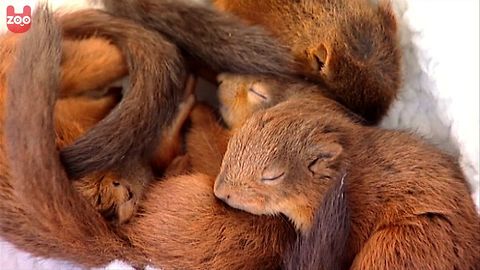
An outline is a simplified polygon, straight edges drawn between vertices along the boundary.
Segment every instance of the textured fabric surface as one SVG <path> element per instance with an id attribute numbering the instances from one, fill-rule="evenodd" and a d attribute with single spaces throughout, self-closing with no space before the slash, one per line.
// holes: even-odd
<path id="1" fill-rule="evenodd" d="M 480 206 L 479 179 L 479 83 L 478 79 L 479 69 L 479 2 L 475 0 L 396 0 L 395 5 L 401 25 L 400 29 L 404 60 L 404 84 L 400 95 L 381 126 L 386 128 L 407 130 L 422 136 L 441 148 L 457 156 L 472 188 L 472 195 L 477 205 Z M 61 269 L 82 269 L 71 264 L 56 260 L 36 258 L 16 249 L 9 243 L 0 241 L 0 269 L 11 270 L 36 269 L 40 270 Z M 49 0 L 54 8 L 75 9 L 87 6 L 87 0 Z M 0 1 L 0 32 L 5 31 L 5 5 L 10 1 Z M 104 269 L 134 269 L 120 262 L 114 262 Z M 32 0 L 9 0 L 19 6 L 36 2 Z M 202 2 L 207 0 L 191 0 Z"/>

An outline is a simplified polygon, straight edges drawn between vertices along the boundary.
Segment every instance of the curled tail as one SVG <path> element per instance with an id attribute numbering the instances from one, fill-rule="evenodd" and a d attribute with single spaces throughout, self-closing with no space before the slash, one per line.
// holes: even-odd
<path id="1" fill-rule="evenodd" d="M 125 92 L 122 100 L 119 104 L 108 116 L 72 145 L 61 150 L 61 156 L 70 177 L 78 178 L 94 171 L 125 167 L 129 159 L 144 156 L 149 156 L 153 150 L 157 140 L 160 136 L 162 128 L 168 125 L 172 119 L 182 95 L 186 73 L 183 60 L 178 49 L 160 34 L 149 30 L 129 20 L 114 17 L 105 12 L 94 10 L 86 10 L 64 15 L 60 18 L 65 35 L 70 36 L 82 36 L 100 35 L 110 40 L 121 49 L 127 62 L 130 79 L 130 86 Z"/>
<path id="2" fill-rule="evenodd" d="M 346 247 L 350 230 L 350 220 L 344 182 L 345 174 L 340 181 L 335 181 L 332 187 L 328 190 L 318 211 L 317 211 L 312 229 L 309 234 L 299 237 L 294 247 L 290 257 L 287 257 L 285 264 L 285 269 L 290 270 L 298 269 L 307 270 L 316 270 L 320 269 L 329 270 L 336 270 L 349 269 L 346 265 Z"/>
<path id="3" fill-rule="evenodd" d="M 5 153 L 9 170 L 0 175 L 1 200 L 0 205 L 0 234 L 17 246 L 35 255 L 66 259 L 80 262 L 87 266 L 104 265 L 127 252 L 128 244 L 112 232 L 104 220 L 83 197 L 76 192 L 69 181 L 60 162 L 55 143 L 53 115 L 54 105 L 60 87 L 59 83 L 61 50 L 61 31 L 51 13 L 41 5 L 34 15 L 31 29 L 25 34 L 20 43 L 14 63 L 7 79 L 7 92 L 5 126 Z"/>
<path id="4" fill-rule="evenodd" d="M 112 14 L 131 19 L 158 31 L 153 32 L 126 19 L 116 18 L 98 11 L 84 11 L 64 16 L 62 22 L 66 33 L 71 32 L 75 35 L 89 35 L 96 33 L 111 39 L 121 48 L 127 58 L 131 81 L 131 86 L 117 108 L 106 118 L 71 146 L 62 150 L 61 155 L 70 177 L 77 178 L 98 170 L 128 167 L 128 159 L 151 155 L 152 146 L 161 133 L 161 129 L 169 124 L 172 119 L 182 93 L 181 86 L 185 79 L 185 70 L 178 49 L 163 38 L 162 34 L 190 54 L 199 58 L 218 70 L 245 73 L 294 74 L 294 61 L 288 50 L 281 46 L 260 28 L 248 27 L 233 17 L 203 6 L 179 0 L 149 1 L 151 0 L 133 1 L 104 0 L 106 7 Z"/>
<path id="5" fill-rule="evenodd" d="M 173 42 L 193 56 L 197 57 L 217 71 L 225 71 L 237 73 L 257 73 L 277 75 L 294 74 L 296 66 L 289 50 L 281 45 L 265 31 L 258 27 L 248 26 L 236 17 L 187 0 L 142 0 L 138 1 L 126 0 L 103 0 L 106 9 L 116 15 L 132 19 L 142 24 L 157 30 L 169 38 Z"/>

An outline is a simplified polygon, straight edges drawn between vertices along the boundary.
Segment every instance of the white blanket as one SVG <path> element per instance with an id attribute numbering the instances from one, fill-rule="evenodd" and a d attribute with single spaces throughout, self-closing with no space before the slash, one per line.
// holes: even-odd
<path id="1" fill-rule="evenodd" d="M 395 0 L 395 4 L 401 24 L 400 28 L 404 55 L 404 85 L 398 99 L 381 125 L 386 128 L 413 131 L 434 143 L 439 147 L 457 156 L 472 188 L 472 195 L 477 205 L 480 206 L 479 179 L 479 78 L 479 27 L 478 23 L 479 13 L 479 2 L 475 0 Z M 40 270 L 61 269 L 81 269 L 71 264 L 55 260 L 35 258 L 14 248 L 11 244 L 0 241 L 0 268 L 7 270 L 36 269 Z M 50 2 L 55 8 L 60 7 L 81 8 L 87 6 L 86 1 L 78 0 L 55 0 Z M 4 31 L 5 5 L 10 1 L 0 1 L 0 32 Z M 133 269 L 120 262 L 114 262 L 105 269 Z M 30 0 L 15 0 L 15 6 L 36 1 Z"/>

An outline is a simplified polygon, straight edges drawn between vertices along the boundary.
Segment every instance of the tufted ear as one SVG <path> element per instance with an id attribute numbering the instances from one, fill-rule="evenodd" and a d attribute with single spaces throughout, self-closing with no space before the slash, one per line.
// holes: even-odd
<path id="1" fill-rule="evenodd" d="M 328 144 L 323 144 L 313 148 L 314 152 L 313 153 L 313 160 L 310 161 L 308 165 L 308 169 L 312 174 L 317 175 L 322 174 L 322 171 L 334 162 L 335 162 L 340 155 L 342 153 L 343 149 L 341 145 L 336 143 L 326 143 Z"/>
<path id="2" fill-rule="evenodd" d="M 308 56 L 308 60 L 310 64 L 311 69 L 316 72 L 321 72 L 322 70 L 325 66 L 328 60 L 329 52 L 327 48 L 324 44 L 321 44 L 315 48 L 310 49 L 306 52 Z"/>

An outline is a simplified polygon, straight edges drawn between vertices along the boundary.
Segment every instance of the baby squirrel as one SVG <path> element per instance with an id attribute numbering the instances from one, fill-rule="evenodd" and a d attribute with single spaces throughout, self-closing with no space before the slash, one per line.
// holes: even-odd
<path id="1" fill-rule="evenodd" d="M 112 109 L 117 105 L 119 92 L 99 99 L 94 99 L 86 97 L 77 97 L 105 88 L 113 82 L 118 80 L 126 75 L 126 63 L 121 53 L 117 47 L 111 44 L 109 40 L 99 37 L 91 37 L 83 39 L 64 38 L 62 41 L 60 83 L 59 99 L 55 106 L 55 131 L 57 148 L 61 149 L 69 145 L 109 114 Z M 129 220 L 135 211 L 145 183 L 139 176 L 131 181 L 126 177 L 111 171 L 109 172 L 96 172 L 77 180 L 73 184 L 78 191 L 101 213 L 112 223 L 120 224 Z M 0 36 L 0 55 L 3 60 L 0 66 L 0 104 L 4 110 L 6 99 L 6 78 L 18 49 L 20 35 L 7 34 Z M 164 148 L 167 152 L 170 146 Z"/>
<path id="2" fill-rule="evenodd" d="M 198 162 L 221 164 L 222 155 L 213 150 L 202 151 L 211 155 L 191 164 L 196 173 L 168 178 L 150 183 L 144 198 L 140 202 L 140 213 L 127 223 L 112 228 L 90 203 L 76 189 L 66 175 L 60 162 L 55 142 L 53 108 L 59 87 L 61 36 L 59 26 L 54 23 L 51 15 L 41 6 L 34 16 L 31 29 L 24 36 L 18 50 L 15 63 L 8 74 L 8 92 L 5 106 L 6 116 L 1 118 L 2 126 L 0 140 L 0 233 L 1 237 L 33 255 L 68 260 L 86 267 L 101 267 L 116 259 L 121 259 L 139 268 L 149 265 L 165 269 L 279 269 L 285 249 L 295 241 L 295 233 L 290 223 L 281 218 L 256 216 L 230 208 L 216 199 L 212 191 L 215 178 L 199 172 L 203 165 Z M 199 131 L 191 135 L 194 142 L 203 138 L 205 149 L 215 149 L 210 147 L 216 139 L 215 130 L 208 127 L 215 117 L 204 114 L 205 110 L 198 107 L 192 111 L 192 125 Z M 142 177 L 143 171 L 132 171 L 133 176 Z M 196 150 L 189 151 L 193 156 Z"/>
<path id="3" fill-rule="evenodd" d="M 164 128 L 171 122 L 175 111 L 181 99 L 182 91 L 188 68 L 180 49 L 217 71 L 270 74 L 285 76 L 296 74 L 297 65 L 290 53 L 265 31 L 258 27 L 248 26 L 238 18 L 186 0 L 144 0 L 138 1 L 102 0 L 108 13 L 89 10 L 61 16 L 62 25 L 66 34 L 76 36 L 89 36 L 96 34 L 109 38 L 121 49 L 127 60 L 132 87 L 126 89 L 124 97 L 115 110 L 102 121 L 73 144 L 62 150 L 61 157 L 69 175 L 73 178 L 78 178 L 90 172 L 109 169 L 128 171 L 128 163 L 137 159 L 149 160 L 153 153 L 152 147 Z"/>
<path id="4" fill-rule="evenodd" d="M 223 120 L 230 129 L 234 130 L 242 126 L 247 119 L 256 112 L 270 107 L 294 97 L 313 94 L 314 96 L 325 97 L 321 100 L 327 100 L 325 88 L 317 85 L 298 80 L 258 75 L 244 75 L 238 74 L 222 73 L 217 78 L 219 85 L 218 90 L 218 94 L 220 105 L 220 110 Z M 326 106 L 341 113 L 346 113 L 354 120 L 360 123 L 364 123 L 361 118 L 336 102 L 327 101 L 321 106 Z"/>
<path id="5" fill-rule="evenodd" d="M 144 189 L 154 175 L 146 174 L 142 177 L 137 173 L 127 178 L 112 171 L 92 173 L 73 182 L 74 187 L 110 222 L 118 225 L 129 221 L 136 211 Z M 114 96 L 108 96 L 98 99 L 79 97 L 63 99 L 58 100 L 55 107 L 55 116 L 56 146 L 60 150 L 72 143 L 107 115 L 118 102 Z M 162 148 L 158 150 L 151 164 L 157 171 L 164 171 L 175 156 L 179 154 L 181 149 L 181 128 L 186 120 L 193 106 L 194 100 L 192 94 L 194 83 L 190 81 L 187 86 L 186 100 L 182 103 L 171 126 L 165 130 L 161 140 Z"/>
<path id="6" fill-rule="evenodd" d="M 382 0 L 375 4 L 367 0 L 302 0 L 298 1 L 284 0 L 212 0 L 213 5 L 219 9 L 238 16 L 251 24 L 263 26 L 290 48 L 292 54 L 302 65 L 302 73 L 309 78 L 324 83 L 327 87 L 330 96 L 354 112 L 359 114 L 372 124 L 377 123 L 386 113 L 390 105 L 395 98 L 401 83 L 401 54 L 397 34 L 397 23 L 389 1 Z"/>
<path id="7" fill-rule="evenodd" d="M 334 181 L 333 187 L 326 191 L 322 204 L 316 212 L 314 224 L 316 229 L 305 235 L 300 235 L 293 249 L 285 255 L 285 269 L 344 269 L 346 262 L 344 253 L 350 229 L 349 210 L 346 201 L 344 182 L 343 176 L 340 181 Z M 216 128 L 218 134 L 223 134 L 225 145 L 222 149 L 222 154 L 226 151 L 228 140 L 243 124 L 255 112 L 266 109 L 289 99 L 313 95 L 317 99 L 323 97 L 324 89 L 317 85 L 313 85 L 302 82 L 257 75 L 221 74 L 218 76 L 220 108 L 224 121 L 230 129 L 221 131 L 221 128 Z M 322 103 L 315 106 L 327 107 L 331 110 L 346 116 L 359 123 L 364 123 L 360 118 L 341 106 L 327 99 L 318 99 Z M 213 175 L 218 175 L 218 168 Z"/>
<path id="8" fill-rule="evenodd" d="M 97 37 L 91 37 L 84 39 L 63 39 L 62 44 L 62 52 L 60 90 L 59 94 L 63 99 L 58 100 L 55 107 L 55 127 L 57 148 L 61 149 L 69 145 L 100 121 L 115 107 L 118 102 L 117 98 L 111 95 L 98 99 L 83 97 L 76 97 L 103 88 L 126 75 L 126 64 L 120 51 L 105 38 Z M 76 189 L 89 200 L 96 209 L 112 222 L 121 224 L 128 220 L 134 213 L 144 185 L 139 181 L 130 182 L 116 173 L 110 172 L 106 173 L 92 173 L 74 182 Z M 19 35 L 6 34 L 0 37 L 2 60 L 1 76 L 0 102 L 4 105 L 4 99 L 6 76 L 18 43 Z M 178 126 L 184 123 L 177 123 L 182 120 L 176 119 L 177 125 L 166 130 L 166 136 L 161 136 L 165 140 L 170 140 L 169 143 L 162 143 L 164 147 L 161 152 L 156 154 L 156 158 L 164 160 L 164 164 L 156 164 L 157 168 L 166 168 L 170 156 L 178 150 L 179 146 L 173 144 L 178 141 L 169 138 L 179 138 L 174 132 L 180 132 Z M 193 104 L 191 99 L 183 111 L 186 119 Z"/>
<path id="9" fill-rule="evenodd" d="M 112 172 L 108 172 L 102 173 L 98 172 L 86 176 L 76 181 L 72 182 L 75 188 L 98 211 L 110 222 L 116 224 L 121 224 L 129 220 L 136 210 L 138 198 L 136 194 L 141 194 L 139 190 L 143 188 L 141 181 L 129 181 Z M 106 116 L 119 101 L 113 96 L 107 96 L 98 99 L 94 99 L 85 97 L 77 97 L 61 99 L 56 102 L 55 107 L 55 132 L 57 149 L 61 149 L 71 143 Z"/>
<path id="10" fill-rule="evenodd" d="M 344 177 L 348 206 L 351 216 L 351 228 L 345 253 L 351 269 L 475 269 L 479 267 L 480 221 L 461 170 L 454 159 L 419 139 L 404 133 L 359 125 L 332 101 L 316 94 L 300 95 L 268 109 L 254 113 L 230 139 L 214 189 L 215 195 L 231 206 L 258 215 L 275 215 L 282 214 L 288 217 L 302 234 L 317 229 L 312 227 L 314 214 L 332 180 Z"/>

